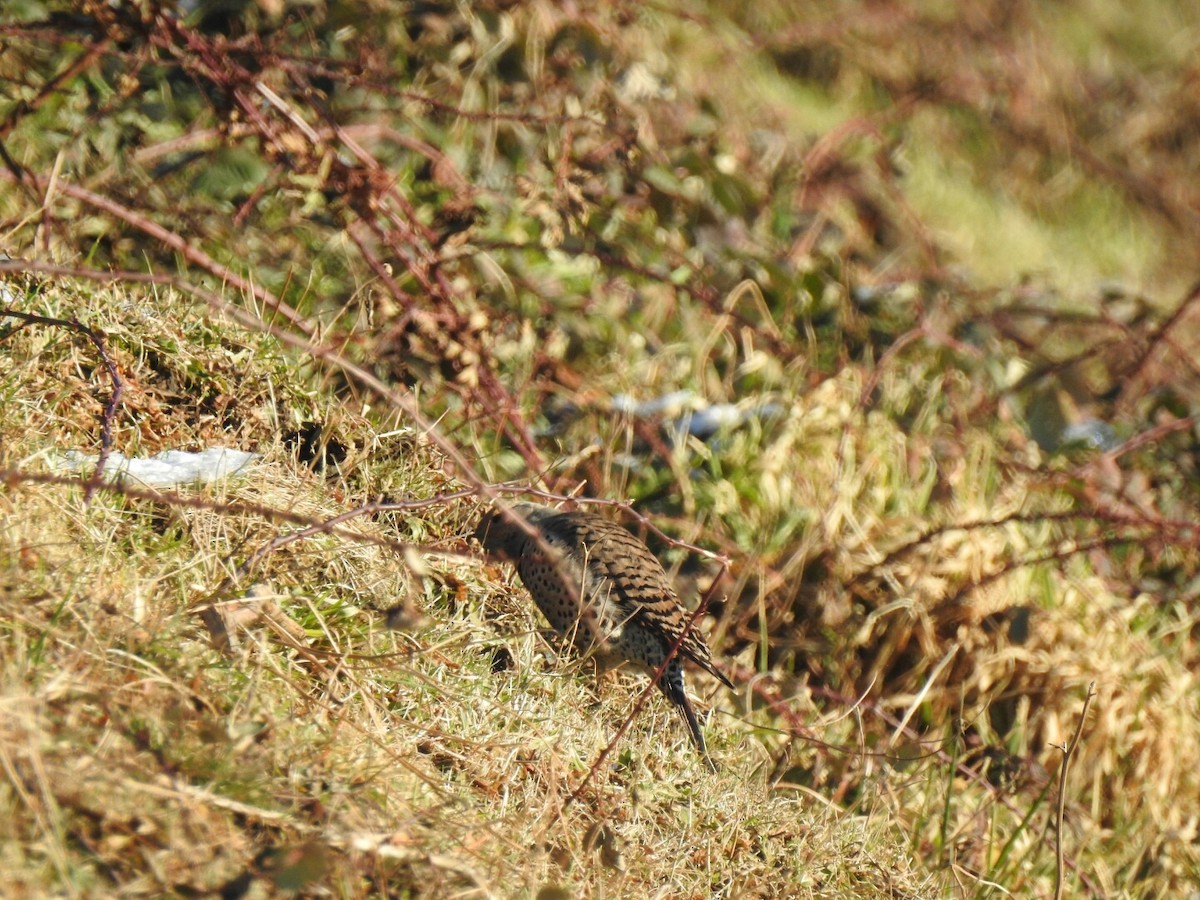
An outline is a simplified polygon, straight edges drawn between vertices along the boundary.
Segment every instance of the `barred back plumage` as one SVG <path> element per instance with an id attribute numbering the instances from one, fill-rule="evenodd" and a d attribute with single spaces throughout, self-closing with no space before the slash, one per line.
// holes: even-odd
<path id="1" fill-rule="evenodd" d="M 484 516 L 475 532 L 487 552 L 514 564 L 521 579 L 550 625 L 582 653 L 593 655 L 600 667 L 616 667 L 628 662 L 653 675 L 672 656 L 657 684 L 683 717 L 698 750 L 711 767 L 703 734 L 685 689 L 681 659 L 688 658 L 732 689 L 734 684 L 715 667 L 707 644 L 691 614 L 683 608 L 660 562 L 641 540 L 620 526 L 592 513 L 558 511 L 528 503 L 518 503 L 506 508 L 527 525 L 526 529 L 496 509 Z"/>

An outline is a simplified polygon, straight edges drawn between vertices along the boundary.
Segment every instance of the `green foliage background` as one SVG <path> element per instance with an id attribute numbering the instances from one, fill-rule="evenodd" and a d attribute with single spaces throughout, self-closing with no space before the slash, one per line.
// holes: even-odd
<path id="1" fill-rule="evenodd" d="M 691 596 L 711 589 L 711 640 L 747 688 L 712 728 L 735 778 L 769 799 L 752 829 L 745 809 L 707 808 L 703 828 L 741 820 L 760 860 L 797 857 L 791 790 L 837 811 L 804 862 L 834 854 L 828 881 L 721 865 L 722 847 L 678 877 L 646 861 L 620 889 L 855 895 L 871 866 L 848 850 L 847 821 L 883 820 L 868 839 L 897 863 L 903 894 L 1049 893 L 1056 869 L 1051 811 L 1057 765 L 1091 680 L 1098 695 L 1068 783 L 1074 887 L 1096 895 L 1167 896 L 1196 885 L 1196 711 L 1197 459 L 1197 77 L 1200 13 L 1193 4 L 1055 3 L 295 3 L 9 3 L 0 21 L 0 248 L 7 252 L 4 311 L 86 321 L 105 331 L 130 386 L 113 422 L 114 445 L 130 454 L 218 441 L 267 451 L 287 470 L 286 435 L 315 420 L 344 451 L 333 490 L 348 508 L 382 495 L 435 508 L 380 520 L 384 540 L 408 543 L 406 601 L 438 624 L 414 637 L 418 649 L 456 645 L 459 603 L 504 591 L 441 556 L 469 526 L 486 482 L 627 501 L 665 532 L 646 534 Z M 13 524 L 32 515 L 15 486 L 52 447 L 98 448 L 102 368 L 70 342 L 45 344 L 8 316 L 3 461 Z M 555 810 L 588 773 L 600 784 L 584 840 L 558 835 L 579 868 L 528 863 L 492 835 L 467 882 L 600 892 L 605 873 L 583 862 L 618 820 L 630 845 L 691 839 L 680 829 L 638 832 L 620 795 L 642 763 L 627 745 L 615 771 L 596 769 L 597 753 L 529 762 Z M 373 870 L 307 808 L 280 801 L 291 762 L 256 757 L 255 804 L 286 807 L 278 835 L 246 839 L 230 872 L 261 880 L 289 865 L 260 855 L 282 843 L 301 848 L 299 884 L 335 870 L 346 895 L 382 890 L 396 872 Z M 461 735 L 479 734 L 480 721 L 411 725 L 402 756 L 488 821 L 501 819 L 486 788 L 514 765 L 495 745 L 538 740 L 506 694 L 482 776 L 463 776 Z M 383 641 L 358 613 L 374 559 L 336 574 L 349 589 L 317 613 L 297 600 L 321 580 L 273 559 L 266 569 L 309 634 Z M 370 686 L 416 724 L 418 687 L 462 705 L 471 694 L 427 660 Z M 175 600 L 180 623 L 272 532 L 262 521 L 236 537 Z M 15 584 L 38 537 L 12 526 L 3 552 Z M 468 632 L 489 645 L 522 612 L 502 604 Z M 166 532 L 170 551 L 204 553 L 200 532 Z M 38 830 L 9 837 L 30 872 Z M 209 870 L 169 882 L 208 890 L 221 880 Z M 462 837 L 464 822 L 437 818 L 429 833 Z M 116 852 L 109 889 L 137 867 Z M 446 657 L 478 675 L 486 666 L 470 655 Z M 720 419 L 714 433 L 687 430 L 705 415 Z M 287 755 L 325 736 L 293 734 Z M 192 785 L 221 782 L 187 763 Z M 80 286 L 112 279 L 128 294 Z M 287 486 L 263 503 L 289 509 Z M 193 674 L 170 653 L 173 679 Z M 54 372 L 72 392 L 41 385 Z"/>

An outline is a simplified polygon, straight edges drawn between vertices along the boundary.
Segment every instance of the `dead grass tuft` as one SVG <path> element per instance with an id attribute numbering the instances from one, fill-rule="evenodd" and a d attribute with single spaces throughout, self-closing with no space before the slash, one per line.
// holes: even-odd
<path id="1" fill-rule="evenodd" d="M 88 503 L 80 486 L 10 482 L 2 493 L 3 651 L 0 739 L 5 868 L 14 890 L 39 894 L 54 885 L 77 893 L 213 891 L 259 880 L 283 886 L 318 879 L 345 894 L 535 893 L 546 886 L 627 893 L 772 895 L 784 877 L 799 895 L 850 895 L 886 890 L 920 896 L 931 883 L 909 861 L 903 836 L 874 816 L 842 815 L 802 794 L 769 791 L 760 776 L 770 759 L 729 716 L 717 717 L 712 733 L 725 768 L 714 778 L 698 763 L 669 708 L 651 704 L 616 755 L 573 806 L 566 802 L 630 710 L 639 681 L 623 675 L 597 690 L 589 677 L 551 652 L 531 614 L 490 568 L 452 552 L 473 511 L 451 505 L 417 507 L 376 523 L 360 518 L 347 526 L 360 534 L 388 535 L 397 551 L 324 532 L 281 548 L 236 579 L 238 563 L 290 527 L 246 509 L 278 509 L 320 520 L 339 513 L 365 485 L 390 484 L 404 498 L 430 497 L 447 487 L 432 451 L 400 434 L 401 453 L 343 423 L 344 435 L 363 449 L 342 472 L 320 477 L 287 455 L 271 428 L 288 402 L 299 408 L 291 418 L 324 416 L 329 398 L 308 392 L 271 352 L 241 358 L 239 407 L 248 413 L 220 439 L 264 454 L 246 477 L 180 494 L 211 499 L 215 508 L 197 508 L 98 491 Z M 5 421 L 5 464 L 33 472 L 94 427 L 98 404 L 81 410 L 62 397 L 66 388 L 96 398 L 105 388 L 85 345 L 27 329 L 8 338 L 3 391 L 16 398 Z M 127 384 L 142 386 L 138 410 L 155 407 L 184 446 L 202 447 L 219 432 L 195 404 L 173 403 L 144 344 L 163 340 L 161 329 L 112 318 L 120 292 L 89 293 L 63 285 L 41 298 L 47 316 L 68 307 L 107 334 Z M 173 321 L 174 358 L 203 381 L 245 337 L 216 319 L 199 322 L 183 301 L 162 297 L 156 316 Z M 221 652 L 198 613 L 216 603 L 235 639 Z M 119 446 L 167 446 L 139 439 L 137 412 L 123 409 L 114 432 Z M 419 610 L 418 627 L 388 631 L 385 611 L 402 602 Z M 400 541 L 411 541 L 421 561 L 419 573 L 406 569 Z M 274 420 L 261 404 L 273 398 Z"/>

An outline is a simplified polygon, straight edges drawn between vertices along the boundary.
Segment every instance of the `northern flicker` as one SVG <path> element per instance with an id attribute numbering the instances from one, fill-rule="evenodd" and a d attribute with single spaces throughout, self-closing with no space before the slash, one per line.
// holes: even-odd
<path id="1" fill-rule="evenodd" d="M 594 657 L 602 670 L 630 663 L 653 676 L 678 646 L 656 684 L 684 718 L 696 748 L 711 768 L 703 734 L 685 689 L 682 659 L 690 659 L 732 689 L 734 685 L 715 667 L 707 644 L 689 612 L 682 607 L 660 562 L 641 541 L 624 528 L 592 513 L 558 511 L 529 503 L 517 503 L 506 508 L 530 527 L 527 531 L 495 509 L 484 516 L 475 531 L 476 538 L 494 557 L 513 563 L 524 585 L 551 626 L 580 652 Z"/>

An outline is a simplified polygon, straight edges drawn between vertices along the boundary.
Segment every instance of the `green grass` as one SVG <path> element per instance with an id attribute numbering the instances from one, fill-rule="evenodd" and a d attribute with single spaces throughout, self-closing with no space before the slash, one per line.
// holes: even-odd
<path id="1" fill-rule="evenodd" d="M 1089 682 L 1097 687 L 1066 786 L 1067 896 L 1180 897 L 1200 883 L 1192 833 L 1200 791 L 1194 599 L 1199 576 L 1193 315 L 1161 330 L 1196 259 L 1190 213 L 1186 6 L 1158 19 L 1097 2 L 1080 11 L 1024 9 L 988 28 L 954 5 L 827 4 L 800 12 L 794 4 L 432 8 L 377 22 L 368 47 L 342 9 L 244 13 L 264 84 L 223 82 L 246 58 L 191 21 L 189 49 L 159 23 L 119 18 L 83 71 L 53 80 L 77 60 L 78 34 L 56 43 L 14 24 L 0 61 L 8 191 L 0 190 L 0 248 L 29 261 L 2 275 L 3 303 L 0 327 L 0 862 L 13 894 L 78 896 L 324 892 L 337 896 L 1053 896 L 1060 746 L 1074 733 Z M 702 626 L 737 691 L 691 676 L 719 773 L 706 770 L 670 707 L 632 673 L 596 681 L 587 663 L 559 656 L 517 580 L 466 537 L 499 488 L 629 502 L 636 516 L 610 508 L 660 555 L 686 604 L 712 594 Z M 97 454 L 113 384 L 96 341 L 122 381 L 111 444 L 128 455 L 223 445 L 260 453 L 247 474 L 164 493 L 87 486 L 54 467 L 68 449 Z M 679 391 L 680 410 L 720 403 L 772 411 L 707 439 L 674 437 L 672 411 L 640 419 L 618 397 L 650 402 Z M 343 456 L 325 469 L 298 459 L 288 435 L 316 421 Z M 1063 426 L 1095 420 L 1135 444 L 1105 451 L 1059 443 Z M 624 78 L 635 63 L 664 81 L 636 98 Z M 50 263 L 97 269 L 74 278 Z"/>
<path id="2" fill-rule="evenodd" d="M 585 669 L 557 658 L 509 575 L 480 561 L 462 542 L 477 505 L 435 499 L 458 486 L 439 473 L 435 452 L 400 435 L 375 439 L 366 420 L 345 418 L 333 396 L 297 381 L 277 350 L 259 339 L 260 354 L 242 357 L 241 390 L 339 424 L 338 437 L 359 449 L 338 474 L 319 477 L 281 449 L 273 421 L 255 414 L 223 431 L 264 455 L 248 476 L 184 494 L 214 501 L 201 510 L 100 492 L 87 504 L 79 487 L 12 483 L 6 490 L 4 676 L 7 863 L 15 885 L 78 892 L 211 890 L 251 870 L 284 884 L 290 875 L 250 864 L 267 850 L 289 848 L 304 861 L 299 874 L 353 896 L 392 886 L 418 894 L 455 890 L 532 894 L 549 885 L 585 892 L 748 893 L 853 896 L 899 890 L 914 896 L 940 896 L 954 882 L 1044 891 L 1054 861 L 1044 830 L 1049 775 L 1000 789 L 954 774 L 956 737 L 934 737 L 946 697 L 976 697 L 961 713 L 987 741 L 987 705 L 1009 691 L 978 679 L 1040 686 L 1038 703 L 1017 706 L 1016 753 L 1043 756 L 1047 738 L 1061 740 L 1073 689 L 1098 673 L 1088 663 L 1141 656 L 1147 663 L 1117 679 L 1100 678 L 1097 720 L 1080 750 L 1080 803 L 1128 828 L 1143 820 L 1144 776 L 1123 767 L 1144 752 L 1160 753 L 1156 784 L 1181 783 L 1189 714 L 1172 699 L 1189 653 L 1161 658 L 1144 647 L 1170 637 L 1125 629 L 1127 611 L 1100 600 L 1105 589 L 1082 569 L 1071 584 L 1018 572 L 974 598 L 972 617 L 1009 605 L 1013 593 L 1035 604 L 1050 642 L 1007 647 L 979 633 L 930 653 L 944 658 L 924 706 L 910 719 L 915 694 L 887 692 L 878 708 L 921 726 L 925 743 L 867 740 L 860 717 L 836 707 L 822 714 L 796 681 L 788 721 L 819 743 L 796 742 L 757 692 L 725 697 L 697 678 L 715 711 L 709 734 L 720 775 L 707 774 L 670 711 L 653 696 L 609 761 L 590 772 L 643 685 L 630 675 L 595 687 Z M 929 513 L 929 486 L 908 496 L 897 473 L 913 442 L 880 417 L 838 457 L 842 421 L 854 421 L 857 383 L 830 381 L 795 409 L 796 425 L 730 444 L 726 453 L 759 457 L 696 494 L 702 507 L 753 513 L 745 534 L 785 521 L 771 495 L 816 511 L 762 559 L 795 553 L 794 540 L 842 548 L 828 565 L 849 571 L 878 556 L 879 534 Z M 64 391 L 103 400 L 107 385 L 85 359 L 92 348 L 29 328 L 10 338 L 5 394 L 23 399 L 6 419 L 5 456 L 36 472 L 84 431 L 96 410 L 64 402 L 54 431 L 45 429 L 43 411 Z M 932 641 L 937 596 L 964 574 L 991 571 L 1037 535 L 947 532 L 939 556 L 894 570 L 911 587 L 858 623 L 850 647 L 874 647 L 865 679 L 876 684 L 914 641 Z M 288 544 L 230 583 L 238 563 L 293 526 L 221 505 L 233 499 L 323 520 L 367 498 L 363 485 L 396 484 L 412 510 L 385 523 L 353 519 L 350 530 L 413 544 L 408 556 L 326 533 Z M 114 295 L 63 284 L 43 292 L 38 307 L 49 316 L 73 313 L 106 333 L 128 387 L 170 381 L 144 350 L 160 336 L 112 317 Z M 247 337 L 178 299 L 160 298 L 160 315 L 176 324 L 174 364 L 202 379 Z M 963 458 L 955 509 L 966 520 L 1029 503 L 1026 487 L 994 479 L 994 451 L 983 437 Z M 197 611 L 209 603 L 232 608 L 251 583 L 276 605 L 236 626 L 229 651 L 215 649 Z M 150 389 L 139 402 L 160 412 L 153 425 L 196 447 L 216 437 L 205 416 Z M 1100 885 L 1120 883 L 1122 863 L 1081 860 Z M 859 614 L 831 595 L 821 614 L 850 625 Z M 774 457 L 807 459 L 810 478 L 789 480 Z M 387 630 L 385 610 L 409 605 L 411 628 Z M 749 645 L 731 663 L 746 677 L 764 659 Z M 121 414 L 117 436 L 136 446 L 137 416 Z M 764 622 L 772 648 L 782 634 L 774 600 Z M 1047 707 L 1045 678 L 1065 692 Z M 775 486 L 746 499 L 763 477 Z"/>
<path id="3" fill-rule="evenodd" d="M 232 498 L 324 519 L 365 482 L 402 481 L 405 498 L 420 502 L 445 488 L 427 449 L 390 458 L 385 440 L 331 482 L 308 471 L 281 449 L 271 429 L 249 420 L 238 425 L 239 444 L 264 454 L 248 476 L 181 494 L 213 499 L 217 509 L 191 509 L 100 492 L 87 504 L 79 487 L 14 483 L 5 489 L 3 707 L 5 858 L 10 884 L 35 894 L 53 888 L 71 893 L 212 891 L 254 867 L 251 859 L 269 848 L 290 848 L 311 861 L 310 876 L 350 896 L 390 888 L 421 895 L 458 890 L 533 894 L 547 886 L 635 893 L 657 888 L 680 894 L 765 892 L 782 877 L 799 893 L 853 892 L 899 879 L 913 888 L 927 881 L 906 860 L 903 837 L 888 820 L 840 814 L 793 791 L 768 792 L 761 775 L 772 763 L 728 698 L 710 730 L 723 774 L 707 774 L 670 710 L 653 698 L 629 735 L 572 806 L 567 802 L 626 715 L 639 680 L 623 675 L 598 691 L 577 667 L 555 658 L 529 608 L 497 570 L 457 550 L 473 508 L 456 502 L 417 507 L 392 529 L 357 520 L 350 528 L 410 541 L 428 573 L 416 578 L 400 555 L 326 535 L 287 545 L 242 581 L 224 582 L 236 563 L 291 526 L 219 507 Z M 63 340 L 46 353 L 44 331 L 28 329 L 6 341 L 12 361 L 5 388 L 24 398 L 5 419 L 6 460 L 48 459 L 70 446 L 93 410 L 51 431 L 31 427 L 60 383 L 46 371 L 79 372 L 88 348 Z M 142 351 L 159 337 L 111 316 L 113 296 L 62 284 L 43 293 L 40 307 L 46 315 L 73 314 L 107 332 L 128 387 L 150 380 Z M 177 322 L 178 361 L 205 373 L 246 336 L 176 299 L 160 298 L 159 313 Z M 306 403 L 306 415 L 341 417 L 333 397 L 288 380 L 269 344 L 261 356 L 244 357 L 241 384 L 247 398 L 269 384 L 275 399 Z M 214 649 L 197 611 L 209 602 L 233 607 L 251 582 L 262 586 L 250 609 L 270 598 L 295 626 L 285 631 L 268 615 L 235 628 L 229 652 Z M 211 440 L 201 416 L 164 402 L 162 414 L 184 447 Z M 420 628 L 389 632 L 383 610 L 403 602 L 419 609 Z M 99 377 L 67 383 L 81 395 L 104 395 Z M 605 847 L 590 847 L 592 823 L 606 830 Z M 346 427 L 343 438 L 370 440 L 358 421 Z M 511 669 L 491 671 L 501 647 L 512 657 Z M 225 340 L 202 341 L 214 328 Z"/>

